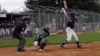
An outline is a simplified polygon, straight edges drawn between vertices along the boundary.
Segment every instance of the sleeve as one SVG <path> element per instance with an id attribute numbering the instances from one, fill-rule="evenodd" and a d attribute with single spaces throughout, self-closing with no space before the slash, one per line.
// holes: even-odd
<path id="1" fill-rule="evenodd" d="M 42 34 L 39 35 L 39 38 L 43 38 L 44 36 L 43 32 Z"/>
<path id="2" fill-rule="evenodd" d="M 42 38 L 46 38 L 47 36 L 48 35 L 44 32 L 40 33 L 39 37 Z"/>

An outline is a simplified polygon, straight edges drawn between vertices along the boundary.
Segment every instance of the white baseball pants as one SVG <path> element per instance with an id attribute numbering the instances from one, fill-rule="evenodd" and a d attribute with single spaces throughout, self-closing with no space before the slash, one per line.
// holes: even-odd
<path id="1" fill-rule="evenodd" d="M 68 42 L 71 41 L 72 37 L 73 37 L 75 41 L 78 41 L 78 37 L 73 29 L 69 27 L 66 28 L 66 32 L 67 38 L 66 39 Z"/>

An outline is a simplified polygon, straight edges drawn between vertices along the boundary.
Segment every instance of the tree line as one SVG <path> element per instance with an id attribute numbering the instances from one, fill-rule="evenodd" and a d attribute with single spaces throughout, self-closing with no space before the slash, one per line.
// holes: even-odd
<path id="1" fill-rule="evenodd" d="M 74 9 L 78 9 L 83 10 L 92 11 L 100 13 L 100 1 L 98 0 L 66 0 L 68 8 Z M 31 6 L 36 5 L 46 6 L 57 7 L 62 7 L 60 6 L 64 3 L 62 1 L 64 0 L 29 0 L 25 1 L 25 3 L 28 8 L 32 8 L 27 5 L 33 5 Z"/>

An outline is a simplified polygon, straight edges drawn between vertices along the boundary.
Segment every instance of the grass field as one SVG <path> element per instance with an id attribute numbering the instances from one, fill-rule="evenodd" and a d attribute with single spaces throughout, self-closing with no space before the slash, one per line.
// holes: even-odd
<path id="1" fill-rule="evenodd" d="M 78 35 L 80 42 L 85 43 L 93 42 L 98 41 L 100 41 L 100 33 L 94 32 L 95 33 L 91 32 L 93 33 L 86 33 L 78 34 Z M 16 39 L 7 39 L 3 40 L 0 40 L 0 47 L 3 47 L 14 46 L 18 45 L 18 40 Z M 66 40 L 66 35 L 62 34 L 64 35 L 61 35 L 49 37 L 49 44 L 58 44 L 62 42 L 62 40 L 63 42 L 65 38 Z M 32 45 L 33 41 L 34 41 L 34 37 L 30 38 L 27 38 L 27 41 L 26 45 Z M 72 39 L 71 43 L 75 42 L 73 41 Z"/>

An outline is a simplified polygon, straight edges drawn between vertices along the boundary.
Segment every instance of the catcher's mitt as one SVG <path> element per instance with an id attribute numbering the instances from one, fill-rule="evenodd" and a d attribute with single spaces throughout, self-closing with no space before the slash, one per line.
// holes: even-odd
<path id="1" fill-rule="evenodd" d="M 57 34 L 63 34 L 64 31 L 63 30 L 59 30 L 58 29 Z"/>

